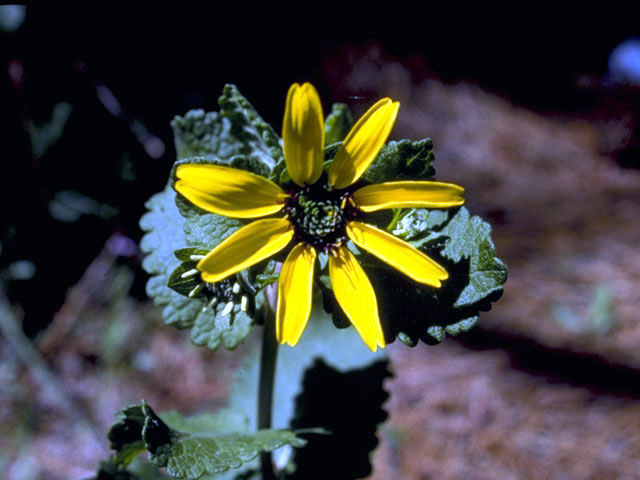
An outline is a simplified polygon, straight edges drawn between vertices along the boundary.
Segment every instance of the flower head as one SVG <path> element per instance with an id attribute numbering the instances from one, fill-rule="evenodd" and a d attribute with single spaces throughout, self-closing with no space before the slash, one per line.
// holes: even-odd
<path id="1" fill-rule="evenodd" d="M 276 315 L 276 336 L 279 343 L 297 344 L 307 324 L 311 311 L 315 261 L 319 251 L 329 252 L 329 275 L 336 300 L 367 346 L 373 351 L 385 345 L 375 293 L 365 272 L 346 245 L 349 240 L 418 282 L 437 288 L 449 277 L 446 270 L 432 259 L 402 240 L 362 221 L 366 213 L 388 208 L 444 208 L 462 205 L 464 190 L 457 185 L 433 181 L 394 181 L 354 188 L 355 184 L 373 161 L 386 141 L 397 117 L 399 103 L 386 98 L 375 103 L 355 124 L 340 146 L 327 173 L 323 173 L 324 151 L 324 119 L 318 94 L 310 83 L 292 85 L 288 92 L 282 132 L 286 167 L 296 187 L 287 193 L 277 184 L 259 175 L 225 166 L 206 164 L 184 164 L 177 167 L 175 189 L 188 200 L 206 211 L 234 218 L 262 218 L 242 227 L 210 251 L 196 266 L 205 282 L 218 282 L 271 256 L 293 244 L 282 266 L 279 279 Z"/>

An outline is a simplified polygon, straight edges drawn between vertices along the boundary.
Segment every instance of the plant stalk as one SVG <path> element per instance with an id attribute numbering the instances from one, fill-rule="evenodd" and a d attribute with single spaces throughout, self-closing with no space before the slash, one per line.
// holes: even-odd
<path id="1" fill-rule="evenodd" d="M 270 301 L 274 297 L 267 292 L 267 298 L 263 305 L 264 313 L 264 323 L 262 347 L 260 365 L 258 396 L 257 429 L 267 429 L 271 428 L 273 395 L 278 348 L 278 344 L 275 337 L 275 310 Z M 271 454 L 270 452 L 263 452 L 260 456 L 261 469 L 263 480 L 275 480 L 276 476 L 273 469 Z"/>

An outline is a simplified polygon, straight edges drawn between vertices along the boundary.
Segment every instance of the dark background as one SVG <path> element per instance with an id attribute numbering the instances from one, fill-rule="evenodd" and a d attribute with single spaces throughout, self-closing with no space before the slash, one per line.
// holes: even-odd
<path id="1" fill-rule="evenodd" d="M 482 13 L 463 10 L 411 12 L 393 4 L 378 12 L 330 10 L 329 5 L 304 5 L 299 12 L 221 8 L 209 9 L 98 5 L 55 6 L 42 4 L 27 5 L 25 21 L 14 31 L 0 30 L 0 119 L 2 171 L 0 241 L 0 277 L 6 298 L 23 319 L 22 327 L 74 400 L 82 404 L 100 433 L 131 392 L 118 383 L 101 406 L 91 404 L 91 390 L 116 370 L 126 384 L 130 368 L 146 375 L 139 383 L 171 408 L 197 409 L 206 395 L 224 400 L 224 379 L 207 377 L 207 392 L 163 379 L 138 366 L 132 353 L 121 361 L 104 359 L 92 343 L 91 334 L 72 321 L 57 340 L 50 324 L 63 317 L 93 318 L 104 327 L 114 307 L 113 268 L 124 268 L 128 275 L 123 292 L 126 317 L 160 318 L 143 291 L 147 278 L 140 265 L 138 221 L 150 196 L 163 188 L 175 157 L 170 120 L 192 108 L 215 110 L 224 83 L 235 83 L 267 121 L 279 131 L 287 89 L 292 82 L 311 81 L 318 88 L 325 108 L 340 100 L 358 108 L 384 95 L 395 70 L 412 89 L 407 98 L 418 99 L 434 85 L 442 91 L 443 109 L 430 117 L 434 131 L 423 131 L 399 120 L 397 135 L 433 136 L 440 165 L 469 191 L 470 207 L 492 221 L 499 255 L 512 268 L 504 299 L 475 331 L 435 349 L 391 350 L 398 370 L 432 366 L 419 383 L 399 372 L 390 407 L 395 431 L 384 437 L 377 467 L 383 476 L 403 471 L 406 478 L 470 478 L 461 470 L 432 467 L 438 462 L 472 462 L 468 452 L 452 445 L 449 456 L 441 457 L 442 437 L 429 438 L 429 431 L 456 436 L 438 424 L 455 410 L 458 392 L 467 392 L 490 410 L 485 419 L 461 412 L 474 453 L 484 455 L 477 478 L 498 478 L 495 464 L 520 478 L 635 478 L 640 466 L 625 462 L 640 453 L 640 429 L 625 430 L 637 412 L 639 359 L 630 338 L 639 338 L 637 296 L 615 283 L 621 273 L 606 266 L 630 262 L 640 243 L 634 229 L 624 247 L 604 248 L 594 281 L 612 282 L 615 311 L 622 320 L 613 335 L 567 331 L 557 336 L 547 299 L 529 299 L 550 276 L 527 268 L 546 255 L 573 261 L 572 248 L 585 257 L 596 256 L 593 243 L 578 247 L 591 233 L 619 227 L 621 233 L 602 237 L 622 239 L 637 217 L 638 195 L 634 185 L 640 164 L 640 87 L 612 77 L 608 64 L 611 51 L 622 42 L 640 35 L 627 11 L 582 11 L 562 18 L 552 11 Z M 471 167 L 453 170 L 445 163 L 458 151 L 445 134 L 461 127 L 451 115 L 457 98 L 478 99 L 467 108 L 479 110 L 474 132 L 482 139 L 485 114 L 503 115 L 505 130 L 512 119 L 522 119 L 521 130 L 504 134 L 488 131 L 502 147 L 481 157 L 488 168 L 513 154 L 512 164 L 525 166 L 498 179 L 514 192 L 536 180 L 526 168 L 531 144 L 558 141 L 556 158 L 553 145 L 545 145 L 549 170 L 558 167 L 559 189 L 576 195 L 575 210 L 555 209 L 560 223 L 546 231 L 544 226 L 558 204 L 552 196 L 531 202 L 523 191 L 521 204 L 487 200 L 486 190 L 496 186 Z M 0 399 L 0 417 L 8 427 L 28 432 L 34 445 L 61 438 L 47 415 L 57 411 L 45 400 L 25 401 L 25 393 L 40 389 L 23 365 L 12 378 L 22 393 Z M 511 458 L 547 459 L 545 451 L 563 452 L 562 432 L 602 440 L 594 448 L 617 466 L 599 473 L 571 466 L 572 445 L 553 469 L 543 470 L 531 460 L 515 465 Z M 159 328 L 147 344 L 160 372 L 167 353 L 184 350 L 184 337 Z M 581 313 L 594 285 L 571 291 L 580 281 L 570 274 L 558 277 L 560 297 Z M 573 185 L 572 164 L 562 162 L 577 148 L 595 160 L 591 181 Z M 42 148 L 36 130 L 48 124 L 61 101 L 71 106 L 59 136 Z M 539 432 L 536 441 L 514 454 L 506 438 L 513 432 Z M 52 478 L 83 478 L 39 459 L 38 468 Z M 411 446 L 425 449 L 416 456 L 432 459 L 430 466 L 410 464 L 402 455 Z M 381 79 L 363 78 L 361 58 L 372 58 Z M 195 371 L 212 359 L 199 353 L 180 361 Z M 16 440 L 0 459 L 9 463 L 29 442 Z M 88 469 L 108 451 L 105 444 L 78 463 Z M 519 430 L 502 419 L 513 413 L 531 420 Z M 112 261 L 100 277 L 92 277 L 106 253 Z M 19 365 L 5 348 L 4 365 Z M 96 384 L 75 384 L 86 373 Z M 625 432 L 620 438 L 603 434 L 607 429 Z M 410 119 L 411 104 L 403 103 L 402 114 Z M 602 192 L 595 187 L 602 178 L 608 179 Z M 580 196 L 593 185 L 593 199 Z M 629 213 L 607 217 L 619 207 Z M 445 380 L 436 381 L 438 372 L 448 372 Z M 499 390 L 500 400 L 484 396 Z M 598 458 L 594 452 L 581 450 L 581 455 Z M 631 267 L 630 284 L 639 277 Z M 558 443 L 540 446 L 552 436 Z"/>
<path id="2" fill-rule="evenodd" d="M 77 280 L 88 260 L 94 256 L 115 228 L 137 241 L 141 235 L 136 224 L 144 209 L 144 201 L 163 186 L 174 155 L 169 121 L 191 108 L 214 109 L 223 84 L 234 82 L 268 122 L 279 128 L 285 92 L 292 81 L 313 81 L 326 101 L 345 101 L 331 96 L 333 84 L 340 83 L 340 69 L 331 63 L 348 47 L 359 48 L 374 44 L 381 46 L 390 58 L 403 58 L 417 79 L 434 76 L 449 84 L 467 80 L 525 107 L 544 112 L 587 112 L 602 100 L 599 88 L 575 88 L 581 81 L 605 79 L 610 50 L 635 32 L 622 26 L 609 31 L 586 24 L 550 25 L 547 19 L 497 29 L 486 23 L 465 23 L 392 19 L 370 22 L 355 15 L 332 24 L 333 18 L 325 12 L 313 20 L 305 15 L 289 22 L 259 21 L 260 14 L 248 16 L 236 11 L 131 7 L 98 8 L 86 5 L 62 8 L 44 4 L 29 6 L 26 19 L 18 31 L 0 34 L 0 64 L 4 65 L 0 86 L 1 117 L 3 137 L 5 187 L 1 189 L 3 253 L 0 268 L 25 257 L 39 267 L 31 280 L 9 286 L 9 293 L 29 314 L 25 330 L 31 335 L 48 323 L 52 312 L 58 308 L 67 287 Z M 51 219 L 46 208 L 56 192 L 70 189 L 116 208 L 119 214 L 105 222 L 89 217 L 69 226 Z M 63 136 L 40 158 L 34 158 L 27 129 L 30 122 L 39 125 L 50 121 L 54 105 L 68 101 L 73 109 Z M 166 147 L 164 155 L 151 159 L 130 127 L 132 119 L 139 122 Z M 110 113 L 96 94 L 96 85 L 108 87 L 123 109 L 118 117 Z M 122 179 L 122 169 L 127 169 L 130 181 Z M 36 291 L 39 302 L 30 301 Z"/>

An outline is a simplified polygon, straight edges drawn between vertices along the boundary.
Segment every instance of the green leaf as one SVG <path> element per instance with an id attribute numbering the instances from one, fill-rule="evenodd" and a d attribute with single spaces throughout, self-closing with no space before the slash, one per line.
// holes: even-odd
<path id="1" fill-rule="evenodd" d="M 147 292 L 156 304 L 164 306 L 163 317 L 166 324 L 182 329 L 191 328 L 191 341 L 197 345 L 202 345 L 214 350 L 221 344 L 230 349 L 235 348 L 249 333 L 253 323 L 251 318 L 237 306 L 233 311 L 234 315 L 223 316 L 220 308 L 214 310 L 206 307 L 208 303 L 201 298 L 189 298 L 169 288 L 168 283 L 171 275 L 181 264 L 174 252 L 182 252 L 186 245 L 190 245 L 198 251 L 208 251 L 213 245 L 207 247 L 202 244 L 209 238 L 225 237 L 235 229 L 239 223 L 231 219 L 210 214 L 207 215 L 214 218 L 202 218 L 189 222 L 180 214 L 176 205 L 176 193 L 168 186 L 164 191 L 153 196 L 147 203 L 148 212 L 140 219 L 140 226 L 146 233 L 141 242 L 141 248 L 147 255 L 143 261 L 143 267 L 151 276 L 147 284 Z"/>
<path id="2" fill-rule="evenodd" d="M 184 223 L 184 239 L 187 245 L 199 248 L 208 252 L 223 240 L 245 224 L 239 220 L 210 213 L 190 215 Z M 177 198 L 181 198 L 178 194 Z"/>
<path id="3" fill-rule="evenodd" d="M 116 462 L 119 464 L 128 465 L 138 453 L 142 452 L 145 448 L 142 436 L 142 430 L 144 426 L 146 416 L 141 405 L 132 405 L 124 408 L 115 415 L 120 420 L 110 428 L 107 435 L 110 442 L 110 448 L 116 452 Z"/>
<path id="4" fill-rule="evenodd" d="M 234 85 L 226 85 L 223 90 L 223 94 L 219 99 L 220 113 L 231 121 L 232 135 L 245 146 L 240 153 L 258 158 L 272 169 L 278 161 L 284 157 L 280 139 L 272 127 L 264 121 L 248 101 Z"/>
<path id="5" fill-rule="evenodd" d="M 402 179 L 414 180 L 423 179 L 430 179 L 435 173 L 432 163 L 434 159 L 433 142 L 429 139 L 414 141 L 405 139 L 398 141 L 389 141 L 382 149 L 374 161 L 362 176 L 363 180 L 370 183 L 379 183 Z"/>
<path id="6" fill-rule="evenodd" d="M 371 279 L 379 298 L 380 309 L 386 337 L 390 340 L 396 337 L 412 347 L 420 340 L 430 344 L 441 342 L 447 335 L 456 335 L 470 329 L 477 323 L 479 311 L 488 311 L 491 307 L 491 303 L 501 296 L 507 276 L 507 269 L 503 262 L 497 258 L 489 224 L 477 216 L 471 216 L 465 207 L 456 210 L 435 210 L 413 209 L 399 221 L 393 233 L 427 254 L 446 268 L 449 276 L 441 288 L 432 288 L 415 283 L 411 279 L 370 257 L 366 257 Z"/>
<path id="7" fill-rule="evenodd" d="M 466 307 L 477 303 L 484 299 L 502 291 L 502 285 L 506 281 L 507 271 L 503 262 L 496 258 L 495 247 L 491 238 L 491 226 L 478 216 L 471 217 L 467 209 L 463 207 L 453 214 L 453 210 L 432 211 L 421 209 L 413 210 L 401 220 L 394 233 L 418 248 L 424 247 L 437 241 L 444 241 L 440 255 L 457 264 L 469 261 L 468 283 L 455 301 L 454 307 Z"/>
<path id="8" fill-rule="evenodd" d="M 229 134 L 231 128 L 229 120 L 220 116 L 218 112 L 206 112 L 201 109 L 189 110 L 184 116 L 177 116 L 171 121 L 178 160 L 192 157 L 229 158 L 238 153 L 237 146 Z"/>
<path id="9" fill-rule="evenodd" d="M 200 434 L 189 435 L 181 438 L 159 449 L 158 454 L 150 458 L 156 465 L 167 468 L 167 472 L 174 478 L 196 479 L 205 473 L 217 473 L 242 466 L 242 464 L 255 458 L 262 452 L 271 451 L 286 445 L 297 447 L 305 445 L 306 441 L 296 436 L 293 432 L 285 430 L 261 430 L 252 435 L 242 435 L 234 434 L 217 437 Z"/>
<path id="10" fill-rule="evenodd" d="M 503 285 L 507 278 L 507 270 L 505 264 L 496 257 L 495 247 L 491 238 L 491 226 L 478 216 L 471 217 L 467 209 L 463 207 L 451 219 L 441 233 L 450 238 L 442 252 L 443 256 L 457 264 L 464 259 L 469 259 L 468 283 L 455 302 L 454 307 L 462 308 L 476 304 L 487 298 L 495 298 L 495 294 L 501 294 Z"/>
<path id="11" fill-rule="evenodd" d="M 416 209 L 410 209 L 404 210 L 405 214 L 396 226 L 393 232 L 396 235 L 406 240 L 410 240 L 415 247 L 422 247 L 426 242 L 434 237 L 441 236 L 433 231 L 439 230 L 444 223 L 450 218 L 450 211 L 445 209 L 438 210 Z"/>
<path id="12" fill-rule="evenodd" d="M 176 412 L 171 412 L 159 416 L 143 401 L 141 405 L 128 406 L 118 414 L 119 420 L 110 430 L 108 434 L 112 448 L 116 450 L 115 459 L 124 458 L 123 450 L 132 451 L 134 447 L 139 451 L 138 445 L 142 444 L 149 453 L 150 461 L 159 467 L 166 467 L 168 474 L 174 478 L 183 479 L 197 479 L 203 475 L 223 472 L 233 468 L 238 468 L 257 457 L 262 452 L 271 451 L 286 445 L 302 448 L 307 442 L 290 430 L 260 430 L 252 434 L 232 431 L 242 422 L 229 411 L 224 411 L 216 416 L 206 414 L 186 419 Z M 127 464 L 115 462 L 118 467 L 126 467 Z M 127 453 L 126 458 L 131 461 L 130 457 Z"/>
<path id="13" fill-rule="evenodd" d="M 282 186 L 286 185 L 291 183 L 292 181 L 286 168 L 286 164 L 284 158 L 277 163 L 272 171 L 269 176 L 270 180 Z"/>
<path id="14" fill-rule="evenodd" d="M 181 277 L 196 264 L 188 263 L 191 250 L 206 253 L 244 224 L 241 220 L 228 218 L 206 212 L 175 193 L 169 187 L 150 199 L 147 205 L 149 211 L 141 220 L 141 227 L 146 233 L 141 244 L 143 251 L 148 254 L 142 265 L 152 276 L 147 285 L 147 291 L 157 304 L 165 306 L 163 317 L 166 323 L 181 328 L 191 328 L 191 341 L 215 350 L 221 343 L 228 348 L 235 348 L 251 330 L 252 318 L 235 303 L 231 314 L 221 315 L 231 298 L 221 298 L 214 308 L 207 307 L 214 296 L 202 287 L 199 276 Z M 234 86 L 227 84 L 219 100 L 220 112 L 189 111 L 184 117 L 176 116 L 172 122 L 178 158 L 171 175 L 173 184 L 177 165 L 184 163 L 208 163 L 221 164 L 267 176 L 274 166 L 283 156 L 279 138 Z M 250 306 L 256 303 L 254 287 L 264 285 L 260 281 L 250 287 Z M 265 267 L 267 276 L 272 269 L 266 264 L 254 267 L 254 275 L 262 274 L 261 267 Z M 172 255 L 177 251 L 178 261 Z"/>
<path id="15" fill-rule="evenodd" d="M 378 444 L 377 434 L 378 426 L 389 416 L 382 406 L 390 395 L 384 390 L 384 380 L 392 375 L 388 369 L 388 361 L 380 360 L 364 368 L 341 372 L 327 365 L 323 360 L 318 359 L 306 372 L 301 393 L 296 399 L 296 414 L 290 425 L 295 429 L 309 425 L 319 425 L 330 432 L 330 435 L 317 435 L 309 437 L 308 445 L 295 451 L 294 461 L 297 468 L 291 479 L 326 478 L 341 480 L 366 477 L 372 473 L 371 453 Z"/>
<path id="16" fill-rule="evenodd" d="M 191 261 L 181 263 L 173 272 L 172 272 L 168 279 L 167 286 L 178 293 L 185 296 L 206 300 L 204 289 L 204 286 L 199 274 L 191 274 L 195 269 L 197 262 Z"/>
<path id="17" fill-rule="evenodd" d="M 347 105 L 341 103 L 337 103 L 332 105 L 332 110 L 325 120 L 325 145 L 331 145 L 338 142 L 342 142 L 350 130 L 353 125 L 353 119 Z"/>
<path id="18" fill-rule="evenodd" d="M 141 229 L 146 232 L 141 241 L 141 250 L 147 254 L 142 263 L 144 270 L 152 276 L 147 285 L 147 293 L 157 304 L 171 306 L 162 313 L 166 321 L 168 316 L 174 316 L 174 323 L 188 323 L 192 318 L 188 315 L 180 315 L 182 305 L 173 305 L 174 300 L 182 301 L 183 297 L 167 287 L 167 282 L 169 274 L 179 263 L 174 256 L 174 251 L 184 247 L 184 234 L 183 229 L 184 219 L 179 213 L 175 203 L 175 192 L 168 186 L 163 192 L 156 194 L 149 199 L 146 206 L 149 211 L 141 217 L 140 224 Z"/>
<path id="19" fill-rule="evenodd" d="M 274 412 L 273 425 L 277 428 L 287 428 L 295 414 L 295 398 L 301 391 L 302 382 L 307 369 L 312 367 L 317 359 L 321 359 L 329 366 L 340 372 L 347 372 L 367 367 L 376 362 L 385 361 L 388 357 L 387 351 L 382 349 L 373 354 L 367 347 L 354 329 L 336 329 L 329 315 L 321 308 L 319 295 L 315 298 L 310 318 L 300 341 L 295 347 L 284 345 L 279 348 L 276 375 L 277 383 L 274 396 L 274 404 L 279 406 Z M 259 352 L 255 351 L 248 355 L 232 388 L 229 404 L 241 411 L 250 413 L 250 425 L 255 427 L 253 413 L 257 410 L 255 387 L 258 383 Z M 307 427 L 322 427 L 322 425 L 307 425 Z M 262 333 L 260 328 L 256 333 Z"/>
<path id="20" fill-rule="evenodd" d="M 219 100 L 220 112 L 205 112 L 201 110 L 190 110 L 184 117 L 176 116 L 171 123 L 173 128 L 178 158 L 170 175 L 175 183 L 175 170 L 178 165 L 185 163 L 208 163 L 228 166 L 245 170 L 268 177 L 277 162 L 283 158 L 283 152 L 277 135 L 233 85 L 226 85 Z M 207 213 L 178 196 L 178 205 L 182 214 L 188 218 Z"/>
<path id="21" fill-rule="evenodd" d="M 382 398 L 386 398 L 386 394 L 382 389 L 382 381 L 389 375 L 386 369 L 388 353 L 385 349 L 372 354 L 354 329 L 336 329 L 329 315 L 323 311 L 318 294 L 315 299 L 309 322 L 299 343 L 294 347 L 284 345 L 279 348 L 275 377 L 273 423 L 273 428 L 298 428 L 319 427 L 329 431 L 331 440 L 323 442 L 320 438 L 321 444 L 345 449 L 346 432 L 325 419 L 344 420 L 344 428 L 360 429 L 359 433 L 353 432 L 364 443 L 354 447 L 351 462 L 359 465 L 355 469 L 365 469 L 364 462 L 370 462 L 370 455 L 376 445 L 374 432 L 386 416 L 382 410 Z M 247 355 L 232 387 L 229 401 L 230 409 L 245 417 L 249 429 L 256 429 L 257 401 L 255 391 L 259 376 L 259 351 L 255 350 Z M 370 392 L 370 409 L 360 408 L 360 415 L 355 414 L 358 408 L 356 397 L 343 397 L 340 388 L 349 383 L 362 387 L 360 393 Z M 314 400 L 315 409 L 305 411 L 301 409 L 299 395 L 308 396 L 323 388 L 335 403 Z M 259 467 L 254 463 L 246 465 L 240 472 Z M 351 467 L 346 454 L 344 469 L 349 472 Z M 309 446 L 319 440 L 315 435 L 309 438 Z M 327 369 L 332 372 L 327 379 L 321 374 Z M 349 423 L 344 414 L 350 416 L 354 423 Z M 326 369 L 318 371 L 319 361 Z M 341 414 L 336 408 L 345 408 Z M 345 395 L 351 395 L 352 391 L 345 391 Z M 255 329 L 255 334 L 262 333 L 259 329 Z M 360 376 L 356 372 L 365 372 Z"/>
<path id="22" fill-rule="evenodd" d="M 187 247 L 183 248 L 173 251 L 175 256 L 180 262 L 198 261 L 194 256 L 199 256 L 208 254 L 209 250 L 196 247 Z"/>
<path id="23" fill-rule="evenodd" d="M 480 311 L 490 310 L 492 302 L 500 298 L 507 275 L 507 269 L 503 262 L 497 258 L 491 235 L 490 225 L 479 217 L 470 215 L 465 207 L 457 209 L 441 210 L 413 209 L 401 211 L 391 222 L 393 233 L 422 251 L 444 267 L 450 275 L 441 288 L 434 288 L 420 284 L 366 252 L 358 256 L 376 292 L 381 321 L 387 342 L 392 343 L 396 337 L 409 346 L 414 346 L 421 340 L 429 344 L 439 343 L 449 335 L 457 335 L 470 329 L 477 323 Z M 349 327 L 350 323 L 335 300 L 329 279 L 321 276 L 319 284 L 322 288 L 324 309 L 332 315 L 335 325 L 339 328 Z M 369 216 L 368 221 L 382 227 L 389 218 Z"/>
<path id="24" fill-rule="evenodd" d="M 261 289 L 272 283 L 276 282 L 279 278 L 279 271 L 277 263 L 275 260 L 267 260 L 265 264 L 258 269 L 252 269 L 255 273 L 254 283 L 258 289 Z"/>
<path id="25" fill-rule="evenodd" d="M 174 131 L 178 160 L 197 157 L 224 163 L 229 163 L 235 156 L 243 156 L 263 164 L 270 171 L 283 156 L 279 138 L 272 128 L 267 124 L 234 85 L 226 85 L 219 100 L 220 112 L 206 112 L 202 109 L 189 111 L 184 117 L 176 116 L 171 123 Z"/>

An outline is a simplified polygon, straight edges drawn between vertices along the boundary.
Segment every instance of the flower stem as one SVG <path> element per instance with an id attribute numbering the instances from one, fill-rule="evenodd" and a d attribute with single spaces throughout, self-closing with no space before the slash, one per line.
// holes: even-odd
<path id="1" fill-rule="evenodd" d="M 278 345 L 275 336 L 275 317 L 274 308 L 270 305 L 269 292 L 267 292 L 267 299 L 263 305 L 264 317 L 264 326 L 262 348 L 260 364 L 260 371 L 258 395 L 258 401 L 257 424 L 258 429 L 267 429 L 271 428 L 272 416 L 272 405 L 276 365 L 277 361 Z M 263 480 L 276 480 L 270 452 L 263 452 L 260 457 L 261 468 Z"/>

